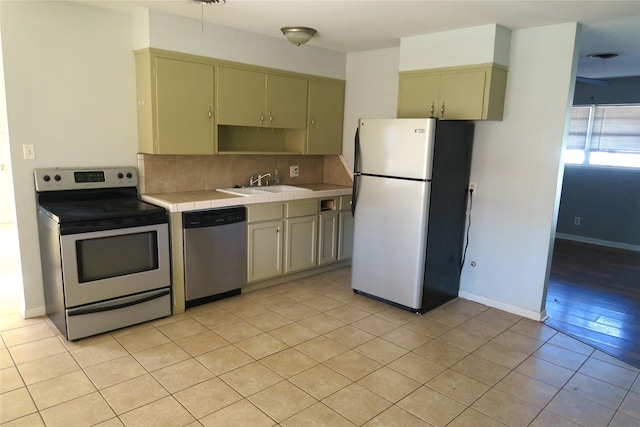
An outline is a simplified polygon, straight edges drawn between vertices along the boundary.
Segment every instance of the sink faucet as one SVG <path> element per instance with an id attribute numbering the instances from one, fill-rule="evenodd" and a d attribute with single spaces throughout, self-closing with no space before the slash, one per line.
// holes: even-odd
<path id="1" fill-rule="evenodd" d="M 262 179 L 266 177 L 270 177 L 272 175 L 269 173 L 267 173 L 262 175 L 256 174 L 252 175 L 250 179 L 250 186 L 262 186 Z"/>

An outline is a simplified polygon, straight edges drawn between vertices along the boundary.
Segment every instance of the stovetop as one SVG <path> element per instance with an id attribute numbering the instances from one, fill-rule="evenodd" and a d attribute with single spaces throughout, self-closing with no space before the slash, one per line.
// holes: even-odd
<path id="1" fill-rule="evenodd" d="M 38 210 L 46 216 L 59 223 L 84 222 L 157 215 L 166 213 L 164 208 L 139 200 L 137 188 L 138 177 L 136 169 L 132 167 L 107 167 L 103 168 L 72 168 L 38 169 L 34 170 L 34 176 L 38 206 Z"/>
<path id="2" fill-rule="evenodd" d="M 164 208 L 144 202 L 135 198 L 122 198 L 118 199 L 111 199 L 55 202 L 40 202 L 40 211 L 55 221 L 60 223 L 86 221 L 96 221 L 108 219 L 125 218 L 138 216 L 162 214 L 166 212 Z"/>

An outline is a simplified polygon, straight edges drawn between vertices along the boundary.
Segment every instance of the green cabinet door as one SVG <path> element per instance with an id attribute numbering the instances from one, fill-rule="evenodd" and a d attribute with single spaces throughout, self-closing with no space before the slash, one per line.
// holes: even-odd
<path id="1" fill-rule="evenodd" d="M 158 57 L 155 62 L 156 74 L 155 101 L 156 105 L 154 147 L 154 154 L 214 154 L 214 119 L 213 115 L 214 97 L 214 67 L 210 65 Z"/>
<path id="2" fill-rule="evenodd" d="M 285 220 L 286 232 L 285 255 L 285 273 L 289 273 L 314 267 L 316 266 L 317 258 L 317 233 L 318 215 L 304 217 L 292 218 Z"/>
<path id="3" fill-rule="evenodd" d="M 438 117 L 438 103 L 440 91 L 440 74 L 428 74 L 426 75 L 408 75 L 400 77 L 398 108 L 398 118 L 419 118 Z"/>
<path id="4" fill-rule="evenodd" d="M 351 210 L 346 210 L 339 212 L 339 237 L 338 260 L 352 259 L 353 245 L 354 221 Z"/>
<path id="5" fill-rule="evenodd" d="M 218 66 L 217 71 L 217 122 L 221 125 L 250 126 L 264 127 L 266 122 L 265 100 L 265 74 L 254 71 Z"/>
<path id="6" fill-rule="evenodd" d="M 323 265 L 337 261 L 338 257 L 338 212 L 331 212 L 319 215 L 319 246 L 318 265 Z"/>
<path id="7" fill-rule="evenodd" d="M 437 117 L 450 120 L 473 120 L 482 119 L 483 115 L 485 88 L 485 77 L 486 73 L 483 69 L 479 71 L 470 71 L 447 73 L 441 75 L 439 104 Z"/>
<path id="8" fill-rule="evenodd" d="M 345 88 L 344 83 L 327 82 L 318 80 L 309 80 L 309 114 L 307 126 L 307 137 L 306 154 L 342 154 L 342 144 L 344 113 L 344 104 Z"/>
<path id="9" fill-rule="evenodd" d="M 248 282 L 256 281 L 278 276 L 282 274 L 282 265 L 283 243 L 282 232 L 283 222 L 279 220 L 248 224 Z"/>
<path id="10" fill-rule="evenodd" d="M 304 129 L 306 125 L 307 109 L 307 80 L 303 79 L 276 75 L 266 75 L 266 115 L 264 125 L 268 127 L 287 129 Z"/>

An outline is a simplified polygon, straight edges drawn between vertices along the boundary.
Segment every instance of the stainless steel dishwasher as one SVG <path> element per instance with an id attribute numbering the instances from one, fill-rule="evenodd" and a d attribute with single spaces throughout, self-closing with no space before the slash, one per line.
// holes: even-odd
<path id="1" fill-rule="evenodd" d="M 185 299 L 187 308 L 241 293 L 239 289 L 247 283 L 247 237 L 246 210 L 244 206 L 187 212 L 183 212 L 183 232 L 185 284 Z"/>

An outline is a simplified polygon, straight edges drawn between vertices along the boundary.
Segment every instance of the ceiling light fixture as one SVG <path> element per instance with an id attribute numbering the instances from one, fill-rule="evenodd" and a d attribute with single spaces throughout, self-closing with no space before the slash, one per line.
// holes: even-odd
<path id="1" fill-rule="evenodd" d="M 317 32 L 315 29 L 307 27 L 293 26 L 280 28 L 284 35 L 289 41 L 297 46 L 307 43 Z"/>

